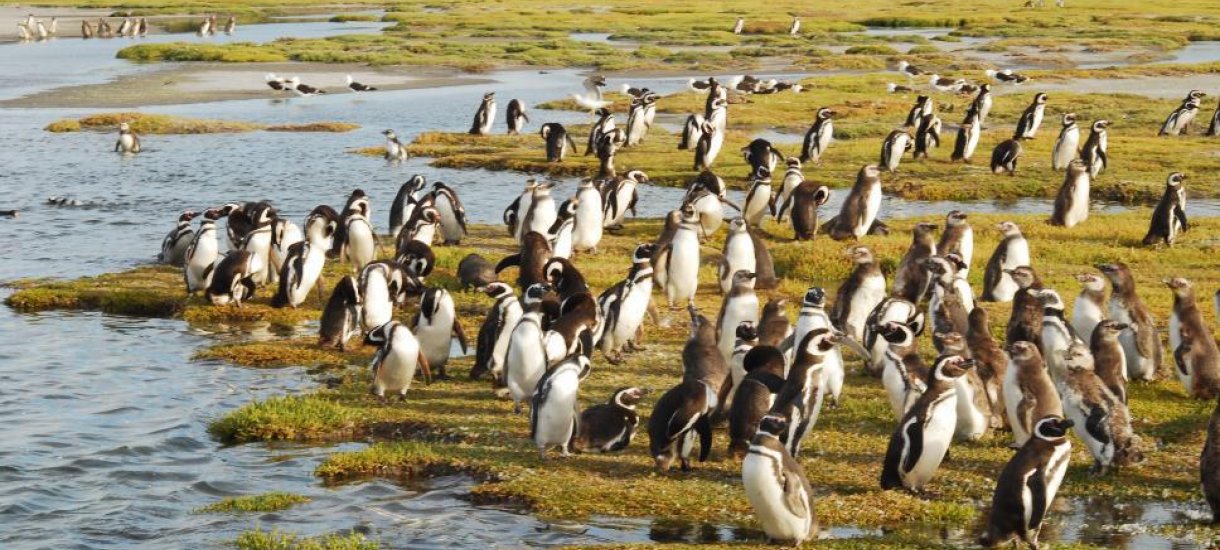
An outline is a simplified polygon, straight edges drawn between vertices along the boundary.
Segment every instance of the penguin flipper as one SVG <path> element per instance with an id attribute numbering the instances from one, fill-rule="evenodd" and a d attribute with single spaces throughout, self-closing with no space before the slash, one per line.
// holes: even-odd
<path id="1" fill-rule="evenodd" d="M 907 445 L 907 453 L 901 465 L 902 471 L 909 472 L 913 470 L 923 452 L 923 443 L 922 439 L 923 435 L 923 423 L 918 416 L 911 416 L 904 426 L 904 435 Z"/>
<path id="2" fill-rule="evenodd" d="M 1041 524 L 1043 518 L 1047 507 L 1046 491 L 1045 466 L 1037 469 L 1027 480 L 1026 485 L 1031 497 L 1030 499 L 1029 522 L 1025 529 L 1034 529 Z"/>
<path id="3" fill-rule="evenodd" d="M 456 336 L 463 351 L 463 353 L 468 353 L 468 341 L 461 324 L 458 320 L 455 319 L 452 324 L 452 332 L 454 336 Z"/>
<path id="4" fill-rule="evenodd" d="M 1179 205 L 1175 207 L 1173 214 L 1177 219 L 1181 225 L 1183 232 L 1187 231 L 1189 227 L 1186 214 L 1184 209 Z"/>
<path id="5" fill-rule="evenodd" d="M 513 254 L 502 259 L 496 266 L 494 271 L 498 274 L 503 270 L 509 267 L 517 266 L 521 266 L 521 254 Z"/>
<path id="6" fill-rule="evenodd" d="M 1106 445 L 1111 444 L 1112 440 L 1109 431 L 1108 423 L 1109 413 L 1104 407 L 1098 406 L 1090 406 L 1086 403 L 1088 415 L 1085 422 L 1086 431 L 1098 441 Z"/>
<path id="7" fill-rule="evenodd" d="M 880 481 L 881 489 L 886 490 L 902 487 L 902 481 L 898 469 L 902 451 L 903 443 L 903 438 L 901 428 L 893 433 L 890 439 L 883 465 Z"/>
<path id="8" fill-rule="evenodd" d="M 783 461 L 784 479 L 783 483 L 784 503 L 789 512 L 798 517 L 804 518 L 809 517 L 810 511 L 808 507 L 809 496 L 805 484 L 799 476 L 799 467 L 790 457 L 785 456 Z"/>
<path id="9" fill-rule="evenodd" d="M 700 462 L 704 462 L 709 457 L 713 442 L 711 421 L 709 414 L 702 414 L 695 424 L 694 428 L 699 436 L 700 442 L 700 453 L 698 458 Z"/>

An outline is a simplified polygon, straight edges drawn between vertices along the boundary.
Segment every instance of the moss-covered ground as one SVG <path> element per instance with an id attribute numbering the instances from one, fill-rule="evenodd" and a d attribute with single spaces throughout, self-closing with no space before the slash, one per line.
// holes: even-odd
<path id="1" fill-rule="evenodd" d="M 300 124 L 268 125 L 248 122 L 200 119 L 170 115 L 141 113 L 137 112 L 115 112 L 94 114 L 75 119 L 71 118 L 57 120 L 47 125 L 44 129 L 49 132 L 60 133 L 86 131 L 116 131 L 121 123 L 127 122 L 135 134 L 190 134 L 239 133 L 261 130 L 277 132 L 324 132 L 341 133 L 358 129 L 360 125 L 343 122 L 320 122 Z"/>

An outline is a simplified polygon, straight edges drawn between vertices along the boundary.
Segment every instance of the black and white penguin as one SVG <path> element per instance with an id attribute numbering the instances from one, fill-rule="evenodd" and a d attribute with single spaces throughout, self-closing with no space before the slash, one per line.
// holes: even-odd
<path id="1" fill-rule="evenodd" d="M 1009 351 L 1009 361 L 1003 383 L 1004 404 L 1016 447 L 1020 448 L 1030 439 L 1038 419 L 1048 416 L 1063 416 L 1063 406 L 1059 395 L 1048 373 L 1042 357 L 1035 344 L 1025 341 L 1018 341 L 1011 345 Z"/>
<path id="2" fill-rule="evenodd" d="M 981 133 L 982 125 L 978 110 L 972 107 L 967 110 L 965 118 L 959 126 L 955 141 L 954 150 L 951 156 L 951 160 L 969 163 L 978 144 Z"/>
<path id="3" fill-rule="evenodd" d="M 1184 135 L 1188 132 L 1190 125 L 1196 117 L 1200 110 L 1200 103 L 1198 98 L 1190 97 L 1170 113 L 1158 132 L 1158 136 L 1173 136 Z"/>
<path id="4" fill-rule="evenodd" d="M 1073 329 L 1084 341 L 1089 342 L 1096 326 L 1108 317 L 1106 308 L 1105 281 L 1101 276 L 1090 273 L 1076 275 L 1076 279 L 1081 283 L 1081 291 L 1075 299 L 1071 321 Z"/>
<path id="5" fill-rule="evenodd" d="M 349 74 L 345 76 L 345 85 L 354 92 L 359 93 L 374 91 L 379 90 L 376 87 L 355 81 L 352 76 Z"/>
<path id="6" fill-rule="evenodd" d="M 731 275 L 729 290 L 725 293 L 716 322 L 719 349 L 725 361 L 729 360 L 732 355 L 736 342 L 735 336 L 737 327 L 743 323 L 754 325 L 758 324 L 760 312 L 759 308 L 760 304 L 758 297 L 754 290 L 754 283 L 755 275 L 751 270 L 739 269 Z"/>
<path id="7" fill-rule="evenodd" d="M 565 156 L 576 151 L 576 145 L 567 131 L 562 124 L 552 122 L 543 124 L 540 130 L 540 135 L 545 142 L 546 157 L 548 162 L 562 162 Z"/>
<path id="8" fill-rule="evenodd" d="M 1185 211 L 1186 201 L 1186 192 L 1184 187 L 1185 173 L 1175 172 L 1168 176 L 1165 190 L 1152 215 L 1149 230 L 1143 240 L 1144 245 L 1154 245 L 1161 242 L 1168 246 L 1172 246 L 1178 235 L 1187 231 L 1189 227 Z"/>
<path id="9" fill-rule="evenodd" d="M 405 146 L 401 142 L 394 131 L 390 128 L 381 132 L 386 136 L 386 140 L 384 158 L 390 161 L 400 161 L 408 158 L 408 154 Z"/>
<path id="10" fill-rule="evenodd" d="M 735 274 L 742 269 L 753 274 L 756 266 L 756 257 L 749 229 L 744 218 L 738 217 L 730 220 L 728 230 L 722 250 L 722 255 L 718 270 L 719 284 L 722 294 L 727 294 L 732 288 Z"/>
<path id="11" fill-rule="evenodd" d="M 900 321 L 889 321 L 872 327 L 871 331 L 876 334 L 877 342 L 885 347 L 881 362 L 881 381 L 896 420 L 901 421 L 906 413 L 926 390 L 929 376 L 929 368 L 919 354 L 915 329 L 908 324 Z"/>
<path id="12" fill-rule="evenodd" d="M 1089 349 L 1094 361 L 1094 371 L 1105 386 L 1119 398 L 1123 403 L 1127 403 L 1127 372 L 1125 356 L 1118 336 L 1129 327 L 1125 324 L 1106 319 L 1099 322 L 1093 330 L 1089 344 Z"/>
<path id="13" fill-rule="evenodd" d="M 821 327 L 804 334 L 794 347 L 794 356 L 783 385 L 775 399 L 770 412 L 789 420 L 788 431 L 779 437 L 792 456 L 798 456 L 804 439 L 816 424 L 827 392 L 825 361 L 838 345 L 846 340 L 846 335 L 832 328 Z"/>
<path id="14" fill-rule="evenodd" d="M 520 213 L 521 221 L 518 227 L 518 240 L 522 241 L 526 233 L 531 232 L 546 234 L 551 228 L 558 216 L 556 205 L 552 192 L 554 184 L 550 182 L 544 182 L 530 188 L 530 198 L 527 202 L 526 207 Z"/>
<path id="15" fill-rule="evenodd" d="M 625 146 L 629 147 L 639 145 L 646 136 L 648 129 L 648 125 L 646 121 L 646 113 L 649 102 L 656 102 L 646 97 L 638 97 L 631 100 L 626 125 L 626 139 Z"/>
<path id="16" fill-rule="evenodd" d="M 878 219 L 882 198 L 882 193 L 879 168 L 872 165 L 866 165 L 857 173 L 857 178 L 842 205 L 839 214 L 822 226 L 822 231 L 834 240 L 860 239 L 865 235 L 882 230 L 883 225 Z"/>
<path id="17" fill-rule="evenodd" d="M 602 293 L 598 300 L 603 325 L 601 340 L 598 344 L 608 361 L 614 364 L 621 362 L 623 351 L 632 351 L 643 348 L 638 346 L 636 340 L 651 303 L 651 291 L 653 283 L 653 269 L 650 262 L 655 247 L 651 244 L 639 244 L 633 252 L 633 264 L 626 278 Z"/>
<path id="18" fill-rule="evenodd" d="M 864 342 L 864 330 L 869 316 L 886 295 L 886 283 L 885 278 L 871 250 L 863 246 L 854 246 L 844 253 L 850 257 L 854 267 L 847 279 L 840 285 L 836 293 L 836 299 L 831 315 L 832 323 L 857 342 Z"/>
<path id="19" fill-rule="evenodd" d="M 1042 310 L 1040 338 L 1037 342 L 1051 376 L 1056 382 L 1062 382 L 1066 373 L 1065 354 L 1071 347 L 1078 344 L 1084 346 L 1087 353 L 1087 343 L 1074 330 L 1065 317 L 1065 305 L 1060 295 L 1055 290 L 1047 288 L 1029 289 L 1030 296 L 1037 300 Z"/>
<path id="20" fill-rule="evenodd" d="M 141 152 L 141 145 L 139 137 L 131 130 L 129 123 L 123 121 L 119 126 L 119 136 L 114 147 L 114 151 L 126 154 L 135 154 Z"/>
<path id="21" fill-rule="evenodd" d="M 343 213 L 343 242 L 339 244 L 344 256 L 352 265 L 355 272 L 360 272 L 364 266 L 376 259 L 377 249 L 376 236 L 371 224 L 371 204 L 368 196 L 362 190 L 358 189 L 353 191 L 349 198 L 347 207 Z"/>
<path id="22" fill-rule="evenodd" d="M 742 465 L 742 482 L 756 517 L 770 541 L 788 543 L 798 546 L 805 541 L 817 537 L 819 528 L 816 517 L 813 492 L 799 464 L 787 451 L 780 441 L 780 435 L 788 429 L 788 420 L 768 414 L 760 423 Z"/>
<path id="23" fill-rule="evenodd" d="M 514 403 L 514 412 L 520 413 L 522 403 L 531 398 L 538 382 L 546 371 L 549 363 L 546 351 L 543 307 L 545 298 L 552 290 L 547 283 L 537 283 L 526 288 L 522 300 L 522 315 L 511 331 L 505 354 L 502 385 L 506 387 Z"/>
<path id="24" fill-rule="evenodd" d="M 413 176 L 399 188 L 390 208 L 389 232 L 391 236 L 397 237 L 408 220 L 410 220 L 421 199 L 417 196 L 426 187 L 426 177 L 417 174 Z"/>
<path id="25" fill-rule="evenodd" d="M 573 218 L 574 222 L 572 245 L 574 251 L 582 252 L 595 253 L 603 235 L 604 224 L 604 211 L 601 192 L 590 179 L 583 179 L 578 186 L 575 198 L 577 202 Z"/>
<path id="26" fill-rule="evenodd" d="M 749 226 L 761 229 L 763 217 L 769 214 L 773 217 L 777 215 L 776 206 L 776 196 L 773 191 L 770 172 L 755 174 L 752 178 L 752 182 L 743 205 L 742 217 Z"/>
<path id="27" fill-rule="evenodd" d="M 1220 351 L 1196 303 L 1195 294 L 1192 282 L 1180 276 L 1164 280 L 1174 296 L 1173 310 L 1169 320 L 1169 345 L 1175 361 L 1176 372 L 1188 395 L 1195 399 L 1214 399 L 1220 392 Z"/>
<path id="28" fill-rule="evenodd" d="M 443 238 L 443 245 L 455 245 L 460 244 L 463 237 L 467 235 L 466 213 L 463 205 L 455 190 L 441 182 L 434 182 L 431 194 L 431 203 L 440 215 L 439 227 Z"/>
<path id="29" fill-rule="evenodd" d="M 1001 471 L 997 480 L 985 533 L 979 538 L 979 544 L 987 548 L 1001 546 L 1016 538 L 1038 549 L 1038 537 L 1045 516 L 1054 501 L 1070 462 L 1071 446 L 1066 433 L 1075 423 L 1060 416 L 1052 415 L 1038 418 L 1033 426 L 1033 436 L 1014 454 Z"/>
<path id="30" fill-rule="evenodd" d="M 596 146 L 596 155 L 599 161 L 599 167 L 597 178 L 604 180 L 614 178 L 618 175 L 614 163 L 616 152 L 626 144 L 626 134 L 620 129 L 615 129 L 602 134 L 599 141 Z"/>
<path id="31" fill-rule="evenodd" d="M 711 123 L 705 122 L 701 129 L 701 133 L 696 146 L 693 166 L 695 171 L 709 170 L 716 159 L 724 141 L 723 131 Z"/>
<path id="32" fill-rule="evenodd" d="M 893 130 L 883 142 L 880 157 L 879 166 L 883 167 L 892 173 L 896 172 L 904 154 L 914 146 L 914 138 L 907 132 L 903 130 Z"/>
<path id="33" fill-rule="evenodd" d="M 933 343 L 939 351 L 943 352 L 944 348 L 937 335 L 950 333 L 965 334 L 968 328 L 968 316 L 973 307 L 973 299 L 969 294 L 968 283 L 965 289 L 958 282 L 956 265 L 950 258 L 935 256 L 923 261 L 928 276 L 931 293 L 928 306 L 929 321 L 934 331 Z"/>
<path id="34" fill-rule="evenodd" d="M 506 353 L 511 335 L 522 315 L 522 308 L 511 286 L 505 283 L 494 282 L 483 287 L 482 291 L 494 300 L 480 328 L 476 341 L 476 357 L 470 373 L 470 379 L 477 379 L 489 372 L 494 380 L 502 379 Z"/>
<path id="35" fill-rule="evenodd" d="M 506 120 L 507 134 L 512 135 L 519 134 L 524 125 L 530 122 L 524 105 L 519 99 L 512 99 L 509 103 L 506 110 Z"/>
<path id="36" fill-rule="evenodd" d="M 406 284 L 406 275 L 397 264 L 387 261 L 370 262 L 360 273 L 358 280 L 358 288 L 361 299 L 361 322 L 364 329 L 370 331 L 392 320 L 395 306 Z"/>
<path id="37" fill-rule="evenodd" d="M 786 161 L 786 170 L 779 193 L 774 200 L 777 210 L 773 214 L 776 220 L 782 223 L 788 221 L 789 216 L 787 211 L 782 210 L 782 206 L 788 203 L 792 193 L 795 189 L 805 181 L 802 171 L 802 162 L 798 159 L 794 157 L 789 157 Z"/>
<path id="38" fill-rule="evenodd" d="M 596 110 L 595 113 L 597 119 L 590 128 L 590 132 L 588 137 L 584 156 L 589 156 L 595 152 L 603 136 L 616 129 L 616 122 L 613 114 L 607 109 L 603 107 Z"/>
<path id="39" fill-rule="evenodd" d="M 940 147 L 940 135 L 942 127 L 942 123 L 939 117 L 934 114 L 926 114 L 919 122 L 914 141 L 914 149 L 913 158 L 927 158 L 929 155 L 929 149 Z"/>
<path id="40" fill-rule="evenodd" d="M 751 346 L 742 339 L 744 351 L 741 355 L 741 379 L 735 383 L 729 411 L 729 440 L 728 449 L 730 456 L 739 459 L 745 456 L 762 419 L 770 410 L 785 381 L 786 358 L 778 348 L 768 345 Z"/>
<path id="41" fill-rule="evenodd" d="M 793 228 L 795 240 L 813 240 L 819 227 L 818 218 L 818 208 L 828 202 L 830 197 L 830 191 L 828 187 L 811 181 L 804 181 L 791 192 L 779 210 L 790 216 Z"/>
<path id="42" fill-rule="evenodd" d="M 819 287 L 812 287 L 806 291 L 794 327 L 782 339 L 783 347 L 791 362 L 795 360 L 799 351 L 798 345 L 808 334 L 819 329 L 838 331 L 825 307 L 825 291 Z M 842 390 L 845 374 L 844 362 L 841 351 L 836 347 L 828 350 L 820 359 L 822 374 L 822 384 L 832 403 L 837 406 Z M 862 357 L 868 354 L 856 341 L 846 336 L 838 341 L 847 345 Z M 775 342 L 777 336 L 768 331 L 767 342 Z"/>
<path id="43" fill-rule="evenodd" d="M 207 289 L 210 285 L 211 278 L 219 255 L 219 242 L 216 231 L 216 221 L 224 215 L 221 209 L 211 208 L 204 212 L 198 229 L 193 236 L 184 255 L 184 279 L 188 296 L 198 291 Z"/>
<path id="44" fill-rule="evenodd" d="M 881 336 L 879 329 L 892 322 L 904 325 L 911 330 L 912 338 L 922 334 L 925 322 L 925 315 L 916 304 L 907 300 L 891 296 L 886 298 L 879 303 L 870 314 L 866 323 L 865 338 L 861 343 L 868 351 L 868 358 L 864 364 L 864 371 L 875 377 L 879 376 L 883 373 L 886 357 L 886 353 L 890 348 L 889 343 Z"/>
<path id="45" fill-rule="evenodd" d="M 768 141 L 764 139 L 759 138 L 751 141 L 747 146 L 742 148 L 741 152 L 745 160 L 750 166 L 750 177 L 763 174 L 769 174 L 773 172 L 776 164 L 785 158 L 782 153 L 778 150 Z"/>
<path id="46" fill-rule="evenodd" d="M 490 135 L 496 112 L 496 105 L 494 97 L 495 92 L 486 92 L 483 96 L 480 106 L 477 109 L 473 119 L 472 125 L 468 132 L 469 134 L 478 135 Z"/>
<path id="47" fill-rule="evenodd" d="M 915 401 L 900 421 L 890 440 L 880 480 L 882 489 L 893 489 L 901 487 L 918 492 L 932 479 L 944 458 L 955 432 L 957 420 L 957 394 L 955 380 L 974 367 L 974 361 L 960 356 L 943 356 L 938 358 L 930 374 L 927 390 Z"/>
<path id="48" fill-rule="evenodd" d="M 578 398 L 579 383 L 582 373 L 589 369 L 589 359 L 582 355 L 575 355 L 565 359 L 549 369 L 537 385 L 531 401 L 530 416 L 530 434 L 539 450 L 540 457 L 544 462 L 547 458 L 546 452 L 549 447 L 558 446 L 562 457 L 570 456 L 569 446 L 576 435 L 579 417 Z"/>
<path id="49" fill-rule="evenodd" d="M 318 346 L 322 348 L 337 348 L 341 351 L 347 351 L 347 343 L 352 337 L 360 334 L 362 330 L 360 320 L 360 295 L 357 281 L 354 277 L 347 275 L 340 279 L 333 289 L 323 311 L 319 326 L 319 337 Z"/>
<path id="50" fill-rule="evenodd" d="M 412 321 L 413 330 L 430 367 L 436 371 L 435 378 L 448 379 L 445 368 L 450 358 L 453 337 L 457 339 L 463 353 L 468 353 L 467 340 L 456 313 L 456 308 L 451 295 L 444 288 L 427 288 L 420 297 L 420 307 Z"/>
<path id="51" fill-rule="evenodd" d="M 1043 119 L 1048 98 L 1047 94 L 1043 93 L 1037 93 L 1030 105 L 1024 110 L 1018 121 L 1016 129 L 1014 133 L 1014 140 L 1034 139 Z"/>
<path id="52" fill-rule="evenodd" d="M 546 282 L 544 267 L 546 263 L 551 257 L 551 247 L 546 237 L 540 233 L 532 231 L 525 235 L 524 241 L 519 253 L 507 256 L 498 263 L 495 269 L 497 274 L 509 267 L 515 266 L 519 267 L 517 283 L 520 288 L 527 289 L 533 285 Z"/>
<path id="53" fill-rule="evenodd" d="M 372 361 L 373 380 L 371 392 L 384 403 L 386 393 L 397 393 L 403 401 L 418 369 L 423 371 L 425 382 L 431 383 L 430 367 L 418 341 L 409 329 L 397 321 L 390 321 L 373 329 L 366 335 L 365 342 L 380 346 Z"/>
<path id="54" fill-rule="evenodd" d="M 1211 137 L 1220 136 L 1220 105 L 1218 105 L 1212 116 L 1207 130 L 1205 135 Z"/>
<path id="55" fill-rule="evenodd" d="M 916 127 L 924 117 L 929 114 L 934 114 L 935 108 L 935 104 L 929 96 L 920 95 L 909 110 L 903 126 L 907 128 Z"/>
<path id="56" fill-rule="evenodd" d="M 244 301 L 254 295 L 256 285 L 253 279 L 257 267 L 254 253 L 246 250 L 232 250 L 220 259 L 212 273 L 212 278 L 206 292 L 206 296 L 213 305 L 223 305 L 234 304 L 240 307 Z"/>
<path id="57" fill-rule="evenodd" d="M 743 17 L 737 17 L 733 27 L 732 33 L 736 34 L 741 34 L 743 30 L 745 21 Z"/>
<path id="58" fill-rule="evenodd" d="M 639 423 L 639 417 L 635 409 L 642 399 L 645 392 L 641 388 L 633 387 L 615 389 L 608 403 L 598 404 L 584 410 L 580 414 L 577 433 L 572 442 L 573 449 L 582 452 L 598 452 L 602 453 L 622 451 L 632 442 Z"/>
<path id="59" fill-rule="evenodd" d="M 1136 292 L 1136 283 L 1128 267 L 1120 262 L 1096 265 L 1096 268 L 1111 282 L 1112 290 L 1108 306 L 1110 319 L 1129 326 L 1130 330 L 1120 335 L 1128 371 L 1128 378 L 1140 380 L 1154 380 L 1161 368 L 1162 358 L 1162 346 L 1157 329 L 1155 320 Z"/>
<path id="60" fill-rule="evenodd" d="M 1011 176 L 1015 176 L 1015 172 L 1020 157 L 1022 153 L 1023 148 L 1019 141 L 1014 139 L 1004 141 L 997 145 L 992 154 L 991 159 L 991 171 L 996 174 L 1006 173 Z"/>
<path id="61" fill-rule="evenodd" d="M 801 22 L 799 17 L 794 17 L 790 26 L 789 31 L 789 35 L 795 36 L 799 34 Z"/>
<path id="62" fill-rule="evenodd" d="M 800 162 L 805 163 L 812 162 L 820 165 L 822 156 L 829 146 L 833 138 L 833 119 L 835 112 L 828 107 L 820 107 L 816 113 L 814 123 L 805 134 L 801 151 Z"/>
<path id="63" fill-rule="evenodd" d="M 1108 129 L 1110 122 L 1106 120 L 1098 120 L 1092 124 L 1090 134 L 1080 152 L 1081 158 L 1089 168 L 1090 175 L 1094 178 L 1108 166 Z"/>
<path id="64" fill-rule="evenodd" d="M 1064 113 L 1061 120 L 1062 127 L 1053 148 L 1052 155 L 1052 169 L 1057 170 L 1064 170 L 1068 168 L 1071 162 L 1077 159 L 1079 155 L 1078 151 L 1080 136 L 1080 130 L 1077 124 L 1075 113 Z"/>
<path id="65" fill-rule="evenodd" d="M 974 241 L 974 232 L 968 221 L 968 215 L 960 210 L 951 210 L 946 216 L 946 222 L 939 241 L 936 246 L 937 253 L 942 255 L 955 254 L 961 258 L 963 265 L 959 271 L 964 277 L 972 264 Z"/>
<path id="66" fill-rule="evenodd" d="M 710 454 L 712 443 L 711 417 L 718 404 L 718 393 L 707 382 L 696 379 L 686 379 L 663 394 L 654 406 L 648 425 L 650 443 L 649 454 L 658 470 L 665 471 L 671 468 L 675 460 L 679 461 L 682 471 L 691 470 L 690 457 L 694 444 L 694 438 L 698 435 L 700 448 L 698 458 L 702 463 Z"/>
<path id="67" fill-rule="evenodd" d="M 167 234 L 162 243 L 160 252 L 157 257 L 158 263 L 162 263 L 180 267 L 184 265 L 186 253 L 194 236 L 194 232 L 191 228 L 191 221 L 199 214 L 188 209 L 179 215 L 176 227 Z"/>
<path id="68" fill-rule="evenodd" d="M 913 303 L 920 303 L 927 292 L 930 281 L 923 262 L 937 254 L 936 242 L 934 232 L 937 225 L 930 223 L 918 223 L 912 230 L 912 243 L 900 261 L 897 269 L 894 274 L 891 295 L 902 298 Z"/>
<path id="69" fill-rule="evenodd" d="M 1143 461 L 1140 438 L 1133 433 L 1130 414 L 1125 403 L 1107 387 L 1094 371 L 1094 360 L 1085 344 L 1079 343 L 1061 352 L 1066 373 L 1058 385 L 1066 417 L 1074 422 L 1076 435 L 1083 442 L 1094 458 L 1093 475 L 1104 475 L 1112 469 L 1138 464 Z"/>
<path id="70" fill-rule="evenodd" d="M 979 86 L 978 93 L 972 101 L 971 107 L 978 111 L 978 118 L 980 126 L 984 126 L 993 104 L 993 96 L 991 93 L 991 85 L 984 83 Z"/>
<path id="71" fill-rule="evenodd" d="M 665 292 L 667 303 L 671 308 L 682 302 L 693 303 L 698 284 L 700 219 L 693 206 L 687 204 L 681 211 L 679 223 L 669 242 L 660 244 L 655 252 L 656 261 L 654 268 L 659 276 L 657 282 Z"/>
<path id="72" fill-rule="evenodd" d="M 1057 194 L 1050 223 L 1052 225 L 1070 228 L 1084 222 L 1088 216 L 1090 204 L 1090 190 L 1091 178 L 1087 167 L 1083 161 L 1073 160 L 1068 165 L 1064 182 L 1061 186 Z"/>
<path id="73" fill-rule="evenodd" d="M 1029 244 L 1018 226 L 1009 220 L 996 225 L 1003 236 L 988 262 L 984 276 L 984 285 L 980 300 L 987 302 L 1010 302 L 1019 287 L 1008 272 L 1020 266 L 1027 266 L 1031 263 Z"/>

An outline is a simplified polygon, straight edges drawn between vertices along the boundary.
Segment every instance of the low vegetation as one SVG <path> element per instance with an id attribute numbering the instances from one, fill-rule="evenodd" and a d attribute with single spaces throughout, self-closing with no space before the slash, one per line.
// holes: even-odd
<path id="1" fill-rule="evenodd" d="M 297 494 L 282 492 L 269 492 L 264 494 L 226 498 L 198 509 L 196 513 L 208 514 L 217 513 L 249 513 L 254 512 L 258 513 L 282 511 L 304 503 L 310 502 L 310 498 Z"/>
<path id="2" fill-rule="evenodd" d="M 364 535 L 357 533 L 352 533 L 344 535 L 328 535 L 310 538 L 283 532 L 276 530 L 266 531 L 260 529 L 242 533 L 233 543 L 238 550 L 376 550 L 382 547 L 379 543 L 367 539 Z"/>
<path id="3" fill-rule="evenodd" d="M 276 132 L 330 132 L 341 133 L 358 129 L 360 125 L 343 122 L 321 122 L 302 124 L 265 125 L 255 123 L 191 118 L 171 115 L 153 114 L 134 112 L 117 112 L 96 114 L 74 119 L 61 119 L 53 122 L 44 128 L 47 132 L 58 133 L 86 131 L 116 131 L 121 123 L 127 122 L 134 133 L 151 135 L 186 134 L 241 133 L 262 130 Z"/>

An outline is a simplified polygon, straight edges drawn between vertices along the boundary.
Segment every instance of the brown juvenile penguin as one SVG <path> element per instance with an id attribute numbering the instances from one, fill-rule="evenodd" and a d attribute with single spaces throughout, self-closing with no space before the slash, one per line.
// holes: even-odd
<path id="1" fill-rule="evenodd" d="M 1018 288 L 1013 297 L 1013 305 L 1006 333 L 1005 344 L 1009 349 L 1016 341 L 1026 341 L 1034 344 L 1041 350 L 1041 339 L 1043 308 L 1040 300 L 1029 291 L 1043 288 L 1042 282 L 1032 267 L 1028 266 L 1020 266 L 1008 272 Z"/>
<path id="2" fill-rule="evenodd" d="M 1010 359 L 1003 385 L 1003 395 L 1009 423 L 1013 433 L 1015 446 L 1019 448 L 1029 440 L 1036 420 L 1048 416 L 1063 416 L 1063 406 L 1059 395 L 1050 377 L 1038 348 L 1035 344 L 1025 341 L 1018 341 L 1009 348 Z"/>
<path id="3" fill-rule="evenodd" d="M 772 404 L 784 385 L 785 356 L 778 348 L 771 345 L 758 345 L 745 354 L 743 361 L 746 374 L 735 394 L 729 412 L 729 444 L 728 448 L 730 455 L 737 459 L 744 457 L 763 417 L 767 414 Z"/>
<path id="4" fill-rule="evenodd" d="M 1096 475 L 1103 475 L 1113 468 L 1135 465 L 1143 461 L 1139 438 L 1133 433 L 1129 411 L 1124 403 L 1109 390 L 1093 370 L 1093 359 L 1084 343 L 1077 342 L 1068 349 L 1054 352 L 1062 354 L 1065 372 L 1058 388 L 1061 396 L 1066 417 L 1074 422 L 1077 436 L 1083 441 L 1095 460 L 1092 472 Z"/>
<path id="5" fill-rule="evenodd" d="M 792 332 L 791 324 L 786 314 L 787 298 L 773 298 L 766 303 L 763 308 L 757 331 L 758 335 L 758 345 L 779 346 Z"/>
<path id="6" fill-rule="evenodd" d="M 976 361 L 976 371 L 983 382 L 992 405 L 992 428 L 1007 427 L 1008 421 L 1004 406 L 1003 386 L 1009 358 L 991 334 L 986 309 L 977 307 L 969 313 L 969 326 L 966 336 L 966 345 L 971 357 Z"/>
<path id="7" fill-rule="evenodd" d="M 1155 320 L 1136 292 L 1135 280 L 1128 267 L 1120 262 L 1096 265 L 1096 268 L 1111 281 L 1112 290 L 1109 302 L 1109 317 L 1118 322 L 1128 324 L 1132 329 L 1120 335 L 1128 371 L 1128 378 L 1140 380 L 1154 380 L 1161 369 L 1162 357 L 1162 346 L 1156 327 Z"/>
<path id="8" fill-rule="evenodd" d="M 1219 401 L 1211 416 L 1208 424 L 1206 441 L 1201 454 L 1200 463 L 1200 474 L 1204 496 L 1213 512 L 1212 524 L 1220 523 L 1220 403 Z"/>
<path id="9" fill-rule="evenodd" d="M 1173 310 L 1169 322 L 1169 340 L 1176 367 L 1176 371 L 1188 394 L 1194 399 L 1215 399 L 1220 388 L 1220 353 L 1196 303 L 1194 290 L 1190 281 L 1184 278 L 1178 277 L 1163 280 L 1174 294 Z"/>
<path id="10" fill-rule="evenodd" d="M 901 260 L 895 274 L 890 295 L 903 298 L 914 303 L 919 303 L 927 292 L 929 281 L 928 273 L 924 266 L 924 261 L 937 254 L 937 250 L 934 232 L 937 225 L 930 223 L 919 223 L 912 230 L 912 243 Z"/>
<path id="11" fill-rule="evenodd" d="M 1126 363 L 1119 337 L 1120 333 L 1128 329 L 1128 325 L 1110 320 L 1102 320 L 1094 330 L 1090 340 L 1090 352 L 1094 359 L 1094 371 L 1102 381 L 1123 403 L 1127 403 L 1127 392 L 1126 388 L 1127 376 Z"/>

